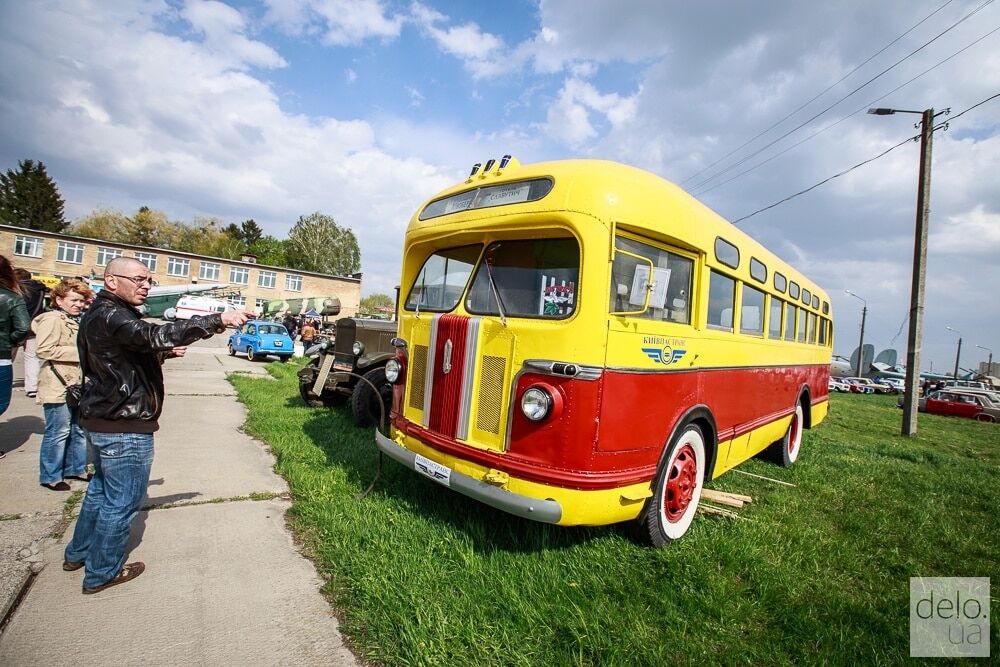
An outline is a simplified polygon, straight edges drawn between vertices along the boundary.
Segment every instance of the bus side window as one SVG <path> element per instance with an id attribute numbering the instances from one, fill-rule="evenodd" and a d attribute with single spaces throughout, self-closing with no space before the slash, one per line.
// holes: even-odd
<path id="1" fill-rule="evenodd" d="M 708 317 L 707 324 L 709 328 L 733 331 L 733 317 L 735 290 L 735 280 L 712 270 L 710 278 Z"/>
<path id="2" fill-rule="evenodd" d="M 616 252 L 612 270 L 610 305 L 612 312 L 623 313 L 633 312 L 635 317 L 689 324 L 691 316 L 690 296 L 694 261 L 688 258 L 648 244 L 619 236 L 616 240 L 616 249 L 623 252 Z M 647 309 L 640 314 L 639 296 L 635 293 L 637 274 L 648 279 L 649 267 L 632 254 L 647 260 L 652 266 L 653 276 L 650 282 L 654 282 Z"/>
<path id="3" fill-rule="evenodd" d="M 740 325 L 740 333 L 761 336 L 763 335 L 764 293 L 748 285 L 744 284 L 742 290 L 742 299 Z"/>
<path id="4" fill-rule="evenodd" d="M 772 296 L 770 299 L 770 309 L 768 329 L 768 337 L 776 340 L 781 338 L 781 328 L 782 300 Z"/>
<path id="5" fill-rule="evenodd" d="M 796 307 L 790 303 L 786 303 L 785 308 L 786 313 L 785 316 L 785 324 L 784 339 L 787 341 L 794 341 L 794 332 L 796 317 Z"/>

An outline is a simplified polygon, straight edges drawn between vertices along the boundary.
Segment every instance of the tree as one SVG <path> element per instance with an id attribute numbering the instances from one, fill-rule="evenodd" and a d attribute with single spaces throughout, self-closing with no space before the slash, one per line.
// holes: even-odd
<path id="1" fill-rule="evenodd" d="M 249 249 L 250 253 L 256 256 L 258 263 L 276 266 L 285 266 L 287 261 L 286 258 L 286 242 L 278 239 L 270 235 L 266 235 L 257 240 Z"/>
<path id="2" fill-rule="evenodd" d="M 35 163 L 31 160 L 19 161 L 19 171 L 7 170 L 6 174 L 0 174 L 0 221 L 17 226 L 53 232 L 62 232 L 69 225 L 63 216 L 64 203 L 53 180 L 49 176 L 42 162 Z"/>
<path id="3" fill-rule="evenodd" d="M 70 229 L 72 234 L 89 238 L 111 241 L 124 242 L 128 220 L 124 214 L 114 209 L 97 209 L 72 225 Z"/>
<path id="4" fill-rule="evenodd" d="M 381 316 L 386 315 L 385 308 L 390 314 L 394 307 L 394 300 L 391 296 L 381 293 L 375 293 L 360 299 L 359 310 L 359 314 Z"/>
<path id="5" fill-rule="evenodd" d="M 240 230 L 242 239 L 245 243 L 248 249 L 258 242 L 264 236 L 263 231 L 257 223 L 252 219 L 248 219 L 241 224 Z"/>
<path id="6" fill-rule="evenodd" d="M 290 232 L 286 244 L 286 258 L 288 267 L 337 275 L 347 275 L 355 273 L 360 269 L 360 252 L 355 234 L 349 229 L 341 228 L 332 217 L 317 212 L 307 216 L 301 216 Z"/>

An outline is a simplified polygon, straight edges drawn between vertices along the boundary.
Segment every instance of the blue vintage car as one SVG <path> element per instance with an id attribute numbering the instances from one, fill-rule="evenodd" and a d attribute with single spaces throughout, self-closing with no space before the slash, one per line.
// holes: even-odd
<path id="1" fill-rule="evenodd" d="M 279 357 L 282 362 L 286 362 L 294 353 L 294 344 L 286 329 L 282 324 L 268 321 L 250 320 L 234 333 L 230 337 L 228 344 L 229 354 L 234 355 L 238 352 L 245 352 L 250 361 L 265 355 L 274 355 Z"/>

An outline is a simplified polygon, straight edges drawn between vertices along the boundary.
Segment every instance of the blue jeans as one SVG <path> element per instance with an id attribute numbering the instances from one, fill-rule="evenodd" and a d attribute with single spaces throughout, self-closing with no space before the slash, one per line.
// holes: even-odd
<path id="1" fill-rule="evenodd" d="M 0 416 L 8 409 L 10 404 L 13 379 L 13 365 L 0 365 Z"/>
<path id="2" fill-rule="evenodd" d="M 69 476 L 82 476 L 86 473 L 87 445 L 83 429 L 78 425 L 76 412 L 65 403 L 47 403 L 42 405 L 45 418 L 45 430 L 40 451 L 40 475 L 39 479 L 41 484 L 54 484 Z"/>
<path id="3" fill-rule="evenodd" d="M 153 459 L 153 435 L 141 433 L 100 433 L 85 431 L 94 463 L 95 473 L 87 489 L 72 539 L 65 551 L 65 560 L 72 562 L 84 562 L 86 567 L 83 583 L 84 588 L 93 588 L 108 582 L 120 572 L 125 562 L 125 548 L 128 542 L 130 526 L 145 495 Z"/>

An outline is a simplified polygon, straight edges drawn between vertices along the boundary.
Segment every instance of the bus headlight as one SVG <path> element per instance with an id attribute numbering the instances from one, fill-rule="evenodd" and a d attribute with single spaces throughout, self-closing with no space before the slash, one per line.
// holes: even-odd
<path id="1" fill-rule="evenodd" d="M 549 413 L 552 407 L 553 400 L 551 395 L 546 391 L 539 387 L 531 387 L 523 393 L 521 400 L 521 409 L 526 418 L 532 421 L 537 422 L 543 420 Z"/>
<path id="2" fill-rule="evenodd" d="M 360 356 L 364 350 L 364 346 L 362 342 L 358 340 L 355 340 L 352 346 L 352 351 L 355 356 Z"/>
<path id="3" fill-rule="evenodd" d="M 397 382 L 400 376 L 401 366 L 399 362 L 395 359 L 389 359 L 385 365 L 385 373 L 386 379 L 389 383 L 394 384 Z"/>

